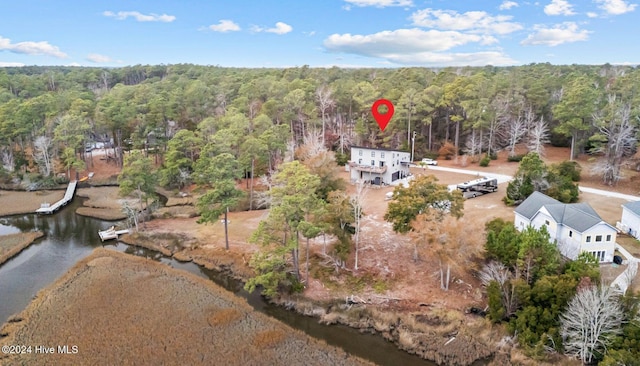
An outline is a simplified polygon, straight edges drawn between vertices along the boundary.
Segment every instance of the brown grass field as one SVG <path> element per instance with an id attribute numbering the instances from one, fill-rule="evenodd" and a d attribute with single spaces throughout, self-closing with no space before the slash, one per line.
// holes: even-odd
<path id="1" fill-rule="evenodd" d="M 74 266 L 67 274 L 38 294 L 35 300 L 21 313 L 13 317 L 0 331 L 0 345 L 42 345 L 56 348 L 60 345 L 77 346 L 77 354 L 28 354 L 14 355 L 0 354 L 0 364 L 15 365 L 110 365 L 123 364 L 166 365 L 171 364 L 198 365 L 367 365 L 371 363 L 348 355 L 343 351 L 320 342 L 269 317 L 253 310 L 250 306 L 209 281 L 149 260 L 105 249 L 96 249 L 94 253 Z"/>
<path id="2" fill-rule="evenodd" d="M 29 232 L 27 233 L 21 233 L 5 235 L 0 236 L 0 265 L 23 250 L 36 240 L 44 235 L 42 232 Z"/>
<path id="3" fill-rule="evenodd" d="M 12 215 L 34 213 L 39 208 L 42 203 L 52 203 L 56 202 L 64 197 L 65 190 L 51 190 L 31 192 L 15 191 L 4 191 L 0 190 L 0 217 Z"/>
<path id="4" fill-rule="evenodd" d="M 79 207 L 75 212 L 80 215 L 95 217 L 100 219 L 112 221 L 126 219 L 126 215 L 123 213 L 122 208 L 123 198 L 119 196 L 119 188 L 116 186 L 105 186 L 101 187 L 97 187 L 81 188 L 77 190 L 77 196 L 86 198 L 83 204 L 84 207 Z M 129 199 L 131 205 L 137 204 Z"/>

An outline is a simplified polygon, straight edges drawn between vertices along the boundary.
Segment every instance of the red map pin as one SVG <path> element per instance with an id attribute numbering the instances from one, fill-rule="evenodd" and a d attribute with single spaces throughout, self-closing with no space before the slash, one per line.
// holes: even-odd
<path id="1" fill-rule="evenodd" d="M 391 119 L 394 113 L 394 107 L 392 103 L 388 100 L 384 99 L 376 100 L 372 106 L 372 113 L 374 118 L 380 127 L 381 131 L 384 131 L 386 127 Z M 380 113 L 378 110 L 381 105 L 387 106 L 388 111 L 385 113 Z"/>

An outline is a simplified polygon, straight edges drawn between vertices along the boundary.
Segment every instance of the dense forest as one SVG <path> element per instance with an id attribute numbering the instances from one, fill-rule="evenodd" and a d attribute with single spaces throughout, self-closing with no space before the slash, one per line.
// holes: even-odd
<path id="1" fill-rule="evenodd" d="M 501 68 L 488 66 L 483 68 L 320 69 L 305 67 L 282 69 L 242 69 L 180 64 L 113 68 L 59 67 L 9 67 L 0 69 L 0 155 L 2 175 L 36 173 L 42 178 L 83 166 L 86 145 L 101 141 L 114 144 L 114 159 L 123 164 L 122 149 L 144 149 L 165 165 L 164 185 L 178 186 L 202 150 L 209 144 L 218 152 L 229 152 L 237 158 L 247 175 L 252 168 L 256 176 L 268 172 L 311 133 L 315 133 L 343 162 L 349 145 L 362 145 L 409 150 L 413 141 L 417 158 L 443 151 L 447 154 L 490 155 L 505 148 L 515 155 L 518 143 L 543 155 L 543 143 L 572 147 L 573 155 L 584 152 L 603 155 L 602 177 L 606 183 L 616 184 L 624 157 L 635 154 L 640 100 L 640 69 L 629 66 L 558 66 L 543 64 Z M 380 97 L 394 102 L 395 114 L 387 129 L 381 132 L 370 113 L 371 104 Z M 168 156 L 170 141 L 175 137 L 174 148 L 187 160 Z"/>

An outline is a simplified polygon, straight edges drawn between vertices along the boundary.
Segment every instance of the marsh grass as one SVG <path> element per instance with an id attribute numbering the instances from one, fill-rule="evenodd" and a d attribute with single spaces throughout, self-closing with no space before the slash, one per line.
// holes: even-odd
<path id="1" fill-rule="evenodd" d="M 27 233 L 21 233 L 5 235 L 0 236 L 0 264 L 5 262 L 12 257 L 19 253 L 27 247 L 37 239 L 45 235 L 41 232 L 31 232 Z"/>
<path id="2" fill-rule="evenodd" d="M 256 347 L 260 349 L 269 349 L 274 347 L 280 343 L 286 338 L 286 334 L 281 330 L 268 330 L 259 332 L 253 336 L 252 344 Z"/>
<path id="3" fill-rule="evenodd" d="M 229 324 L 238 320 L 242 317 L 242 313 L 239 310 L 231 308 L 224 309 L 217 309 L 212 311 L 213 313 L 207 318 L 209 325 L 214 326 L 224 326 Z"/>
<path id="4" fill-rule="evenodd" d="M 81 207 L 76 209 L 76 214 L 83 216 L 91 217 L 96 218 L 107 221 L 117 221 L 126 219 L 128 217 L 121 210 L 108 208 Z"/>
<path id="5" fill-rule="evenodd" d="M 72 365 L 97 364 L 104 365 L 129 364 L 152 365 L 168 364 L 203 365 L 370 365 L 370 363 L 351 356 L 339 349 L 329 346 L 256 311 L 243 300 L 235 297 L 210 281 L 150 260 L 110 250 L 100 248 L 78 263 L 56 282 L 40 292 L 29 306 L 17 316 L 24 320 L 5 324 L 0 331 L 7 336 L 0 339 L 0 345 L 15 344 L 62 344 L 77 345 L 80 352 L 76 355 L 52 354 L 0 355 L 0 365 Z"/>

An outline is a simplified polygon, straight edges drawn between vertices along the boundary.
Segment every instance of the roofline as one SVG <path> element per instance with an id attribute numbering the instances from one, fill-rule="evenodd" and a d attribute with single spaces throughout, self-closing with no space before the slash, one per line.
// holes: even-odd
<path id="1" fill-rule="evenodd" d="M 410 153 L 409 151 L 405 151 L 396 149 L 391 149 L 381 148 L 369 147 L 352 145 L 350 148 L 352 149 L 355 148 L 372 150 L 383 151 L 397 152 L 406 153 Z"/>
<path id="2" fill-rule="evenodd" d="M 603 223 L 613 229 L 614 231 L 619 232 L 617 228 L 600 218 L 600 221 L 586 228 L 585 230 L 581 231 L 561 222 L 557 222 L 553 217 L 551 217 L 556 224 L 560 226 L 564 226 L 570 228 L 579 233 L 583 233 L 588 230 L 595 226 Z M 529 221 L 533 221 L 533 219 L 540 213 L 539 209 L 532 217 Z M 525 217 L 526 219 L 526 217 L 520 214 L 520 216 Z"/>

